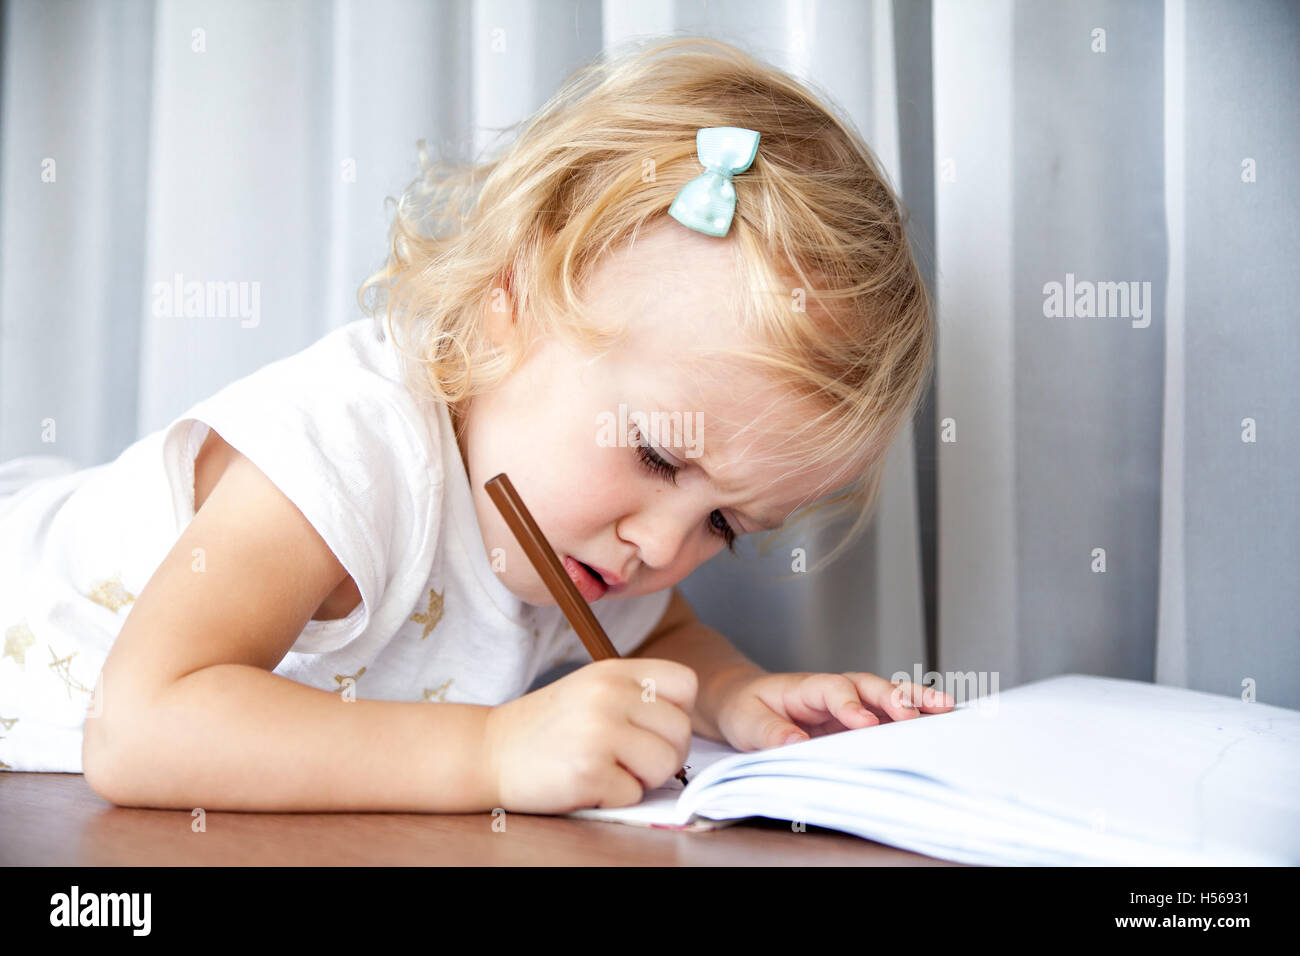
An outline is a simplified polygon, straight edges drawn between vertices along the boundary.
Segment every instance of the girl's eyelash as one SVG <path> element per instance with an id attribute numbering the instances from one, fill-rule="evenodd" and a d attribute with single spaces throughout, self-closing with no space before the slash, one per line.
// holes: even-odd
<path id="1" fill-rule="evenodd" d="M 634 439 L 635 448 L 639 458 L 647 470 L 676 485 L 676 474 L 680 469 L 664 460 L 650 449 L 648 445 Z M 722 521 L 722 527 L 718 527 L 710 519 L 709 526 L 710 532 L 724 540 L 728 549 L 734 553 L 736 534 L 724 517 L 716 509 L 709 518 L 716 514 Z M 630 427 L 633 435 L 639 435 L 634 424 Z"/>

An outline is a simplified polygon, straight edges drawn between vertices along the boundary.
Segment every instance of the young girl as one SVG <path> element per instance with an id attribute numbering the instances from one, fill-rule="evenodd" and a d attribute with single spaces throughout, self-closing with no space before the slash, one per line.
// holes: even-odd
<path id="1" fill-rule="evenodd" d="M 365 317 L 221 390 L 104 466 L 40 477 L 0 502 L 0 767 L 84 773 L 95 792 L 118 805 L 243 810 L 565 811 L 632 804 L 682 767 L 693 732 L 747 750 L 952 708 L 951 696 L 868 674 L 766 674 L 698 620 L 673 586 L 740 535 L 778 528 L 801 506 L 823 499 L 857 507 L 856 534 L 870 516 L 889 444 L 913 411 L 929 370 L 933 334 L 930 301 L 908 247 L 899 206 L 862 140 L 796 80 L 721 42 L 680 38 L 589 67 L 550 100 L 499 160 L 463 171 L 428 166 L 398 204 L 388 265 L 361 288 L 377 293 Z M 509 477 L 624 659 L 592 662 L 483 488 L 500 472 Z M 529 694 L 536 676 L 563 661 L 589 664 Z"/>

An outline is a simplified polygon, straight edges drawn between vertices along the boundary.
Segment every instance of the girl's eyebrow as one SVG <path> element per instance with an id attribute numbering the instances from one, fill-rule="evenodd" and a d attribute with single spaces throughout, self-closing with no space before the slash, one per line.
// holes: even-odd
<path id="1" fill-rule="evenodd" d="M 773 514 L 757 517 L 741 511 L 739 513 L 749 521 L 757 525 L 754 531 L 767 531 L 774 530 L 782 525 L 785 519 L 775 520 Z M 703 462 L 708 457 L 703 449 L 703 445 L 701 441 L 701 455 L 694 460 L 711 483 L 718 484 L 704 466 Z"/>
<path id="2" fill-rule="evenodd" d="M 773 520 L 774 516 L 769 514 L 761 517 L 752 516 L 738 509 L 734 509 L 748 521 L 757 525 L 754 531 L 765 531 L 774 530 L 784 523 L 784 519 Z M 728 490 L 715 480 L 704 464 L 708 456 L 701 437 L 700 444 L 700 455 L 692 459 L 685 459 L 695 463 L 705 475 L 706 479 L 711 483 L 725 491 Z M 667 406 L 655 399 L 652 403 L 653 408 L 658 411 L 661 421 L 667 420 L 668 413 L 664 410 Z"/>

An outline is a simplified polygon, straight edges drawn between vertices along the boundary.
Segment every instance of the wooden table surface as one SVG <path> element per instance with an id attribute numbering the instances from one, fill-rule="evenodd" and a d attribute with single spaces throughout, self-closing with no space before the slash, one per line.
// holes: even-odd
<path id="1" fill-rule="evenodd" d="M 494 832 L 492 814 L 286 813 L 206 812 L 203 832 L 195 832 L 190 811 L 117 808 L 94 793 L 81 774 L 0 772 L 0 866 L 186 866 L 305 865 L 309 866 L 428 865 L 690 865 L 722 866 L 823 865 L 909 866 L 956 865 L 812 825 L 804 832 L 793 832 L 788 822 L 755 819 L 708 832 L 678 832 L 567 818 L 513 813 L 505 815 L 505 831 Z"/>

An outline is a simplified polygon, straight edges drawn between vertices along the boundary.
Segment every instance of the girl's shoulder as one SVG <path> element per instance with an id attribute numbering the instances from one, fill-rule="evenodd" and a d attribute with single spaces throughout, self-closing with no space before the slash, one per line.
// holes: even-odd
<path id="1" fill-rule="evenodd" d="M 337 457 L 379 467 L 396 465 L 408 471 L 427 468 L 439 453 L 439 419 L 421 407 L 402 380 L 398 352 L 373 319 L 360 319 L 334 330 L 298 352 L 265 365 L 195 404 L 183 417 L 205 421 L 237 447 L 242 447 L 220 425 L 252 434 L 263 434 L 288 447 L 311 441 Z"/>

